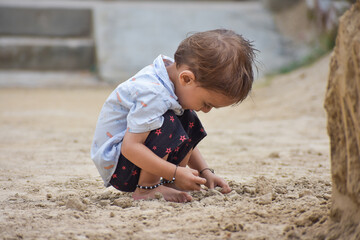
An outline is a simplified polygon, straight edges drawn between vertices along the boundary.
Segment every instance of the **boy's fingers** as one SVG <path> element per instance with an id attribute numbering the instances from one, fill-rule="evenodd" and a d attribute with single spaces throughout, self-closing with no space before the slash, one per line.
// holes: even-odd
<path id="1" fill-rule="evenodd" d="M 201 188 L 201 186 L 197 184 L 195 184 L 193 190 L 194 191 L 199 191 Z"/>
<path id="2" fill-rule="evenodd" d="M 231 192 L 231 188 L 228 186 L 227 186 L 223 188 L 222 191 L 223 194 L 226 194 Z"/>
<path id="3" fill-rule="evenodd" d="M 220 185 L 220 186 L 222 189 L 221 193 L 222 192 L 224 194 L 231 192 L 231 189 L 227 183 L 222 182 Z"/>
<path id="4" fill-rule="evenodd" d="M 197 170 L 193 169 L 191 169 L 193 175 L 198 176 L 199 176 L 199 172 Z"/>
<path id="5" fill-rule="evenodd" d="M 199 177 L 195 177 L 195 183 L 200 184 L 198 185 L 205 184 L 206 183 L 206 179 L 204 178 Z"/>

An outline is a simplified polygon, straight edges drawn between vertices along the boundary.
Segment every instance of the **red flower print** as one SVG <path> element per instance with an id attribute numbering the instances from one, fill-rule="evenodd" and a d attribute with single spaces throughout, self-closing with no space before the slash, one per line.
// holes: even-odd
<path id="1" fill-rule="evenodd" d="M 189 128 L 193 128 L 194 126 L 194 122 L 189 122 Z"/>
<path id="2" fill-rule="evenodd" d="M 170 133 L 169 138 L 172 138 L 172 134 L 171 135 Z"/>
<path id="3" fill-rule="evenodd" d="M 180 137 L 180 141 L 184 142 L 186 139 L 185 135 L 184 135 Z"/>
<path id="4" fill-rule="evenodd" d="M 179 147 L 176 147 L 174 151 L 177 152 L 179 151 Z"/>
<path id="5" fill-rule="evenodd" d="M 157 146 L 153 146 L 152 150 L 153 148 L 154 152 L 157 148 Z"/>
<path id="6" fill-rule="evenodd" d="M 204 129 L 202 128 L 199 130 L 202 132 L 204 132 Z"/>
<path id="7" fill-rule="evenodd" d="M 113 178 L 117 178 L 117 174 L 113 174 L 112 177 Z"/>
<path id="8" fill-rule="evenodd" d="M 161 129 L 157 129 L 155 133 L 156 134 L 159 136 L 162 132 L 161 133 Z"/>
<path id="9" fill-rule="evenodd" d="M 190 138 L 189 137 L 188 142 L 191 142 L 193 140 Z"/>
<path id="10" fill-rule="evenodd" d="M 137 171 L 138 170 L 134 170 L 133 172 L 132 170 L 132 176 L 134 176 L 138 174 Z"/>
<path id="11" fill-rule="evenodd" d="M 172 152 L 171 148 L 167 148 L 166 153 L 168 154 Z"/>
<path id="12" fill-rule="evenodd" d="M 170 122 L 171 120 L 174 124 L 174 116 L 170 116 Z"/>
<path id="13" fill-rule="evenodd" d="M 126 167 L 124 166 L 123 165 L 122 170 L 126 170 Z"/>

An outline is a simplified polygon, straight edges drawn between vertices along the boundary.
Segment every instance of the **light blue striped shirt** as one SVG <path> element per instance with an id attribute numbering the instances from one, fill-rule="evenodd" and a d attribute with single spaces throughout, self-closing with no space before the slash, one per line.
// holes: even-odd
<path id="1" fill-rule="evenodd" d="M 159 54 L 152 64 L 144 68 L 131 78 L 117 86 L 107 99 L 103 106 L 99 116 L 91 149 L 91 157 L 95 164 L 103 180 L 106 187 L 110 186 L 109 182 L 116 168 L 121 151 L 121 144 L 126 131 L 137 133 L 147 132 L 161 127 L 163 123 L 163 119 L 162 115 L 168 110 L 172 110 L 178 115 L 182 115 L 184 110 L 178 102 L 174 90 L 174 86 L 169 77 L 166 68 L 165 63 L 170 64 L 175 61 L 170 58 Z"/>

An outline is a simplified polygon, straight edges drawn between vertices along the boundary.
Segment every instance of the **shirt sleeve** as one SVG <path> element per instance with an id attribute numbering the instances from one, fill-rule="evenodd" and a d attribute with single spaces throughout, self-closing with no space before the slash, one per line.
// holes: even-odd
<path id="1" fill-rule="evenodd" d="M 127 124 L 129 132 L 136 133 L 140 133 L 154 130 L 161 127 L 163 123 L 163 115 L 169 108 L 166 103 L 164 99 L 164 95 L 166 90 L 162 86 L 151 83 L 146 83 L 138 84 L 133 84 L 131 88 L 133 103 L 129 111 L 127 118 Z"/>

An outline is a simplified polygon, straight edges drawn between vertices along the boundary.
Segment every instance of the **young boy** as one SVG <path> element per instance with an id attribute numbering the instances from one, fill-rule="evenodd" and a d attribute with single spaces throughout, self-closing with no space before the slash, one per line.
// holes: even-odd
<path id="1" fill-rule="evenodd" d="M 175 54 L 175 61 L 162 55 L 156 58 L 153 64 L 144 68 L 130 79 L 122 83 L 110 94 L 101 111 L 97 124 L 91 152 L 91 156 L 101 175 L 107 187 L 111 185 L 121 191 L 133 192 L 133 199 L 148 199 L 154 198 L 156 192 L 160 192 L 167 201 L 180 202 L 187 202 L 193 200 L 187 191 L 200 190 L 200 185 L 204 184 L 211 189 L 217 186 L 222 187 L 222 194 L 232 191 L 225 181 L 216 175 L 209 167 L 196 146 L 205 137 L 206 133 L 194 111 L 208 112 L 213 108 L 219 108 L 239 103 L 246 98 L 251 89 L 253 81 L 252 65 L 254 61 L 254 50 L 249 42 L 231 30 L 220 29 L 193 34 L 182 41 Z"/>

